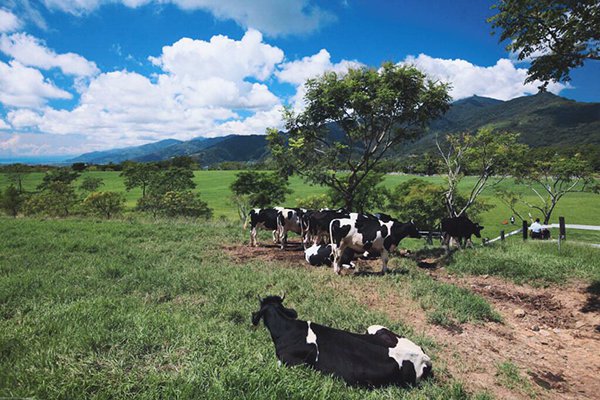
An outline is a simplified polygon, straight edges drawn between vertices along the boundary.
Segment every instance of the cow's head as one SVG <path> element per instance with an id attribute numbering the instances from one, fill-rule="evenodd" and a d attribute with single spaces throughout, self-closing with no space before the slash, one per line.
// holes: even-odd
<path id="1" fill-rule="evenodd" d="M 281 296 L 268 296 L 263 299 L 259 299 L 260 305 L 260 309 L 256 312 L 252 313 L 252 324 L 256 326 L 260 321 L 264 314 L 266 310 L 270 308 L 274 308 L 281 314 L 286 318 L 293 319 L 297 319 L 297 312 L 293 309 L 284 307 L 283 302 L 285 295 Z"/>
<path id="2" fill-rule="evenodd" d="M 411 220 L 411 221 L 402 225 L 405 233 L 408 237 L 415 238 L 421 238 L 421 235 L 416 225 L 412 219 Z"/>
<path id="3" fill-rule="evenodd" d="M 481 230 L 485 229 L 483 228 L 485 227 L 478 224 L 479 223 L 474 223 L 473 226 L 473 233 L 476 237 L 481 238 Z"/>

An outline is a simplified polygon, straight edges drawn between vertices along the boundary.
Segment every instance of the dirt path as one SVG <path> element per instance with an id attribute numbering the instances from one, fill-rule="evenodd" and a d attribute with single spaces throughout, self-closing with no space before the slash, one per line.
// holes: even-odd
<path id="1" fill-rule="evenodd" d="M 347 277 L 332 281 L 328 284 L 339 291 L 345 292 L 362 304 L 386 314 L 392 319 L 404 322 L 418 332 L 433 338 L 440 346 L 437 357 L 453 377 L 464 383 L 469 390 L 475 392 L 488 391 L 499 399 L 516 399 L 536 397 L 546 399 L 597 399 L 600 392 L 600 289 L 578 284 L 546 288 L 537 288 L 517 285 L 494 277 L 478 276 L 458 277 L 448 274 L 444 268 L 426 270 L 432 278 L 467 288 L 485 297 L 502 316 L 504 323 L 463 324 L 457 329 L 450 330 L 427 322 L 426 315 L 417 302 L 412 299 L 409 288 L 399 289 L 382 281 Z M 314 268 L 304 262 L 301 252 L 292 250 L 282 251 L 272 247 L 227 246 L 224 250 L 233 258 L 241 262 L 259 259 L 292 267 Z M 499 384 L 497 365 L 508 361 L 517 365 L 526 380 L 525 384 L 516 385 L 510 389 Z M 363 267 L 374 264 L 361 261 Z"/>

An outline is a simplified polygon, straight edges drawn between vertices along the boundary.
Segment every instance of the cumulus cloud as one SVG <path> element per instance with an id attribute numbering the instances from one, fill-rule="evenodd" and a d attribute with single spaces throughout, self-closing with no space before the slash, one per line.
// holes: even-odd
<path id="1" fill-rule="evenodd" d="M 0 102 L 6 106 L 19 107 L 39 107 L 44 105 L 48 99 L 70 99 L 73 95 L 57 87 L 43 76 L 39 70 L 25 66 L 17 61 L 13 60 L 7 64 L 0 61 Z"/>
<path id="2" fill-rule="evenodd" d="M 283 51 L 262 42 L 262 34 L 250 29 L 239 41 L 222 36 L 215 36 L 209 41 L 182 39 L 170 46 L 165 46 L 161 54 L 150 59 L 161 70 L 151 78 L 126 70 L 101 73 L 91 78 L 88 84 L 79 88 L 80 96 L 78 105 L 71 110 L 59 110 L 49 107 L 34 110 L 16 109 L 8 112 L 7 119 L 15 129 L 37 131 L 57 135 L 83 134 L 112 146 L 118 141 L 119 145 L 133 145 L 169 137 L 188 139 L 203 135 L 264 133 L 267 126 L 276 125 L 280 120 L 280 101 L 262 81 L 272 77 L 275 66 L 283 60 Z"/>
<path id="3" fill-rule="evenodd" d="M 318 30 L 321 26 L 336 20 L 334 15 L 314 4 L 312 0 L 255 0 L 251 1 L 243 0 L 44 0 L 45 5 L 51 9 L 56 9 L 76 15 L 88 14 L 103 5 L 118 2 L 128 7 L 134 8 L 150 4 L 158 4 L 171 3 L 185 10 L 201 10 L 211 13 L 215 18 L 223 20 L 232 20 L 244 28 L 255 28 L 271 36 L 308 33 Z"/>
<path id="4" fill-rule="evenodd" d="M 401 63 L 414 65 L 434 79 L 450 83 L 452 87 L 450 94 L 456 100 L 474 95 L 489 97 L 502 100 L 507 100 L 525 95 L 537 93 L 541 82 L 524 83 L 527 73 L 526 69 L 518 68 L 508 59 L 499 59 L 495 65 L 486 67 L 475 65 L 467 61 L 459 59 L 446 59 L 436 58 L 423 54 L 416 57 L 409 56 Z M 547 90 L 556 94 L 569 86 L 559 83 L 550 83 Z"/>
<path id="5" fill-rule="evenodd" d="M 0 119 L 0 130 L 6 130 L 11 129 L 11 126 L 7 123 L 1 118 Z"/>
<path id="6" fill-rule="evenodd" d="M 95 63 L 89 61 L 77 54 L 73 53 L 58 54 L 45 46 L 45 44 L 38 39 L 25 33 L 16 33 L 11 35 L 4 34 L 0 36 L 0 51 L 15 59 L 24 65 L 35 67 L 43 69 L 59 68 L 64 74 L 78 76 L 89 76 L 97 74 L 99 71 Z"/>
<path id="7" fill-rule="evenodd" d="M 356 60 L 343 60 L 337 63 L 332 63 L 330 53 L 325 49 L 321 49 L 319 52 L 311 56 L 306 56 L 299 60 L 285 62 L 281 64 L 275 74 L 277 78 L 280 82 L 288 83 L 296 86 L 296 92 L 291 101 L 296 112 L 304 108 L 304 97 L 306 93 L 304 84 L 307 79 L 316 77 L 321 75 L 327 71 L 332 71 L 340 74 L 344 74 L 351 68 L 357 68 L 364 65 Z"/>
<path id="8" fill-rule="evenodd" d="M 0 33 L 5 32 L 12 32 L 18 30 L 22 25 L 22 24 L 18 17 L 8 10 L 0 8 Z"/>

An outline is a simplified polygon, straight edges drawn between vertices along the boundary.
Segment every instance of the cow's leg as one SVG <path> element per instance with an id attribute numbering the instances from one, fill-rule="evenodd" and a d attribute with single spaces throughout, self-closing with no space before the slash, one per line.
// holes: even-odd
<path id="1" fill-rule="evenodd" d="M 339 275 L 341 270 L 342 255 L 344 251 L 341 244 L 339 247 L 334 244 L 332 244 L 332 251 L 334 255 L 333 266 L 334 272 Z"/>
<path id="2" fill-rule="evenodd" d="M 279 241 L 279 232 L 277 229 L 272 231 L 272 239 L 274 244 L 277 244 Z"/>
<path id="3" fill-rule="evenodd" d="M 257 235 L 257 230 L 255 226 L 254 225 L 251 229 L 250 240 L 250 246 L 252 247 L 256 247 L 257 245 L 256 237 Z"/>
<path id="4" fill-rule="evenodd" d="M 388 268 L 387 264 L 388 264 L 389 259 L 389 255 L 388 251 L 384 248 L 383 248 L 381 253 L 382 265 L 382 274 L 384 274 L 387 272 Z"/>
<path id="5" fill-rule="evenodd" d="M 281 232 L 281 242 L 280 247 L 283 251 L 287 245 L 287 229 L 284 227 Z"/>

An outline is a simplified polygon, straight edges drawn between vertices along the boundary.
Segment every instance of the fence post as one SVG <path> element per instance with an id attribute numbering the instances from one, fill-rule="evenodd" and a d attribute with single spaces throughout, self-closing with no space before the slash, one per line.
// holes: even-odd
<path id="1" fill-rule="evenodd" d="M 505 240 L 505 232 L 506 231 L 502 230 L 500 232 L 500 240 L 503 241 Z"/>
<path id="2" fill-rule="evenodd" d="M 429 245 L 433 245 L 432 235 L 432 231 L 429 231 L 428 233 L 427 240 L 427 244 Z"/>
<path id="3" fill-rule="evenodd" d="M 527 221 L 523 220 L 522 223 L 522 230 L 523 240 L 527 240 L 528 236 L 528 225 Z"/>
<path id="4" fill-rule="evenodd" d="M 564 240 L 566 240 L 566 233 L 565 218 L 561 216 L 560 218 L 559 216 L 559 239 Z"/>

